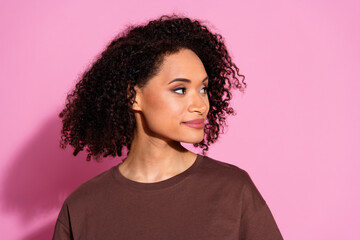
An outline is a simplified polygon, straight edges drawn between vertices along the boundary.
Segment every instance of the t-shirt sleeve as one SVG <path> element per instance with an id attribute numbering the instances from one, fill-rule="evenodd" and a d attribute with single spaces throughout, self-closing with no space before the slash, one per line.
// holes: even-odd
<path id="1" fill-rule="evenodd" d="M 240 228 L 241 240 L 284 240 L 280 232 L 273 216 L 266 202 L 263 198 L 248 174 L 246 174 L 245 184 L 242 191 L 242 212 L 240 224 Z"/>
<path id="2" fill-rule="evenodd" d="M 69 215 L 68 206 L 66 202 L 65 201 L 60 211 L 56 222 L 52 240 L 73 240 L 72 231 L 71 233 L 70 226 Z"/>

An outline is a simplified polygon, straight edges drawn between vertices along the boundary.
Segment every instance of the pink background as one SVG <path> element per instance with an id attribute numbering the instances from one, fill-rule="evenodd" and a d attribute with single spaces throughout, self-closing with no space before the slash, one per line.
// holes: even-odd
<path id="1" fill-rule="evenodd" d="M 60 120 L 57 115 L 63 106 L 67 92 L 71 90 L 80 73 L 118 32 L 130 23 L 140 23 L 163 14 L 173 12 L 186 14 L 191 17 L 206 20 L 213 30 L 222 34 L 235 61 L 246 76 L 248 87 L 244 95 L 236 94 L 232 104 L 238 115 L 229 118 L 229 126 L 219 142 L 212 146 L 209 157 L 234 164 L 248 171 L 269 205 L 285 239 L 327 239 L 360 239 L 360 186 L 360 107 L 360 28 L 359 1 L 278 1 L 228 1 L 158 1 L 8 1 L 0 2 L 1 43 L 0 48 L 0 77 L 1 81 L 0 98 L 1 114 L 0 163 L 0 239 L 43 240 L 51 237 L 56 217 L 63 200 L 78 185 L 117 163 L 119 159 L 108 159 L 103 163 L 86 163 L 84 153 L 74 158 L 70 149 L 63 151 L 58 147 L 60 126 Z"/>

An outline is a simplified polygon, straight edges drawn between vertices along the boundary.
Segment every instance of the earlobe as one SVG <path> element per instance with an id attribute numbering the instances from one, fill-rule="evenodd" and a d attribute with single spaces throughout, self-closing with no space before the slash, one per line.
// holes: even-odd
<path id="1" fill-rule="evenodd" d="M 141 111 L 141 109 L 139 105 L 137 104 L 136 100 L 135 100 L 132 105 L 132 110 L 139 111 Z"/>

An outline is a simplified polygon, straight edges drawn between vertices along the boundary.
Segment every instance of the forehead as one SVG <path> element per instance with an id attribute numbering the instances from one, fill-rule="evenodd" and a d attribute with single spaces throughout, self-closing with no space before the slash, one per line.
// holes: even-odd
<path id="1" fill-rule="evenodd" d="M 198 56 L 192 51 L 188 49 L 181 49 L 180 51 L 165 56 L 162 64 L 157 75 L 158 76 L 163 78 L 163 80 L 169 80 L 173 78 L 177 78 L 181 77 L 195 80 L 199 79 L 203 80 L 206 76 L 206 72 L 202 62 Z"/>

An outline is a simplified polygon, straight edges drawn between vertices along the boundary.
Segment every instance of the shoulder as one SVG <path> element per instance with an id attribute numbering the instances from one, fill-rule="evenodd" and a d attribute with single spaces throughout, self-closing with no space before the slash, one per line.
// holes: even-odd
<path id="1" fill-rule="evenodd" d="M 74 190 L 72 191 L 66 199 L 65 202 L 72 205 L 83 204 L 84 200 L 89 201 L 97 196 L 107 194 L 105 193 L 110 192 L 113 188 L 113 178 L 112 174 L 113 168 L 117 167 L 115 166 L 114 166 L 109 169 L 103 172 L 88 180 L 80 185 Z"/>
<path id="2" fill-rule="evenodd" d="M 83 183 L 70 193 L 63 203 L 60 211 L 58 217 L 59 222 L 67 227 L 70 227 L 71 218 L 76 219 L 81 219 L 89 214 L 93 214 L 93 210 L 97 208 L 100 205 L 104 205 L 106 200 L 108 196 L 115 192 L 114 190 L 117 186 L 114 180 L 112 173 L 116 168 L 118 166 L 114 166 L 109 169 L 99 174 Z"/>
<path id="3" fill-rule="evenodd" d="M 202 169 L 204 177 L 205 177 L 211 181 L 213 185 L 220 187 L 229 191 L 236 192 L 244 199 L 250 201 L 258 201 L 262 206 L 265 202 L 258 189 L 250 176 L 247 171 L 235 165 L 228 163 L 206 156 L 204 156 L 203 166 Z"/>
<path id="4" fill-rule="evenodd" d="M 202 170 L 207 172 L 208 174 L 229 180 L 239 181 L 244 183 L 248 183 L 252 181 L 247 171 L 235 165 L 216 159 L 207 156 L 203 156 L 203 165 Z"/>
<path id="5" fill-rule="evenodd" d="M 205 156 L 204 157 L 202 171 L 208 174 L 211 184 L 216 186 L 217 193 L 221 193 L 226 199 L 226 203 L 236 203 L 232 206 L 234 211 L 239 208 L 241 224 L 240 225 L 241 229 L 240 232 L 242 236 L 247 236 L 246 239 L 283 239 L 270 210 L 266 202 L 251 178 L 247 171 L 238 167 L 238 166 L 215 159 Z M 210 184 L 208 184 L 204 191 L 210 188 Z"/>

